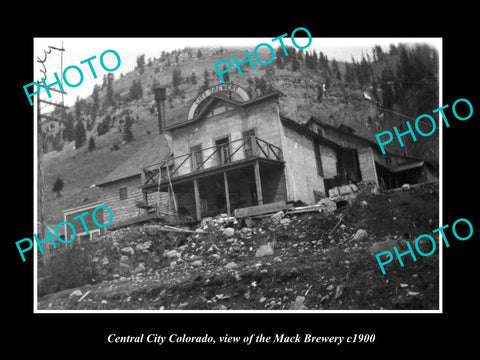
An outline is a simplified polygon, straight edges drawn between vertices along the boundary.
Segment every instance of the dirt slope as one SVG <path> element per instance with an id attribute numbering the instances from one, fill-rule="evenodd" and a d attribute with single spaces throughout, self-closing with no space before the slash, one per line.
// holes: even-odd
<path id="1" fill-rule="evenodd" d="M 416 237 L 438 227 L 438 190 L 434 187 L 422 187 L 403 192 L 399 191 L 376 195 L 361 193 L 348 205 L 330 214 L 315 212 L 285 216 L 281 222 L 273 221 L 270 217 L 246 227 L 244 223 L 211 225 L 203 233 L 167 235 L 153 225 L 138 226 L 111 232 L 88 249 L 92 271 L 91 284 L 46 295 L 39 298 L 38 309 L 159 310 L 297 310 L 438 309 L 438 250 L 429 257 L 417 256 L 416 262 L 404 255 L 405 266 L 401 267 L 396 259 L 385 267 L 386 275 L 382 274 L 374 256 L 368 250 L 375 243 L 408 237 L 413 244 Z M 256 257 L 257 250 L 262 246 L 273 245 L 273 255 Z M 352 240 L 359 229 L 365 230 L 368 235 L 361 240 Z M 225 236 L 224 229 L 231 225 L 234 230 L 233 236 Z M 49 278 L 45 268 L 39 275 Z"/>

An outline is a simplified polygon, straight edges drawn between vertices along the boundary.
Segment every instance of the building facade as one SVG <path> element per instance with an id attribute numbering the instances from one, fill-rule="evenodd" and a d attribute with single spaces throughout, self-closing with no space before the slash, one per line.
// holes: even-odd
<path id="1" fill-rule="evenodd" d="M 158 94 L 160 136 L 97 184 L 104 190 L 104 203 L 114 212 L 114 225 L 145 219 L 160 217 L 171 220 L 186 219 L 199 220 L 222 213 L 234 214 L 237 210 L 274 204 L 300 201 L 306 204 L 311 204 L 328 195 L 329 188 L 343 184 L 368 180 L 389 188 L 402 185 L 402 181 L 406 179 L 411 183 L 429 180 L 430 172 L 425 173 L 425 162 L 395 155 L 381 156 L 377 143 L 356 135 L 353 129 L 343 125 L 335 127 L 313 117 L 304 123 L 298 123 L 281 115 L 279 108 L 279 97 L 284 95 L 280 92 L 274 91 L 251 98 L 245 90 L 234 84 L 222 84 L 209 88 L 193 101 L 186 118 L 166 124 L 164 99 L 165 92 Z"/>

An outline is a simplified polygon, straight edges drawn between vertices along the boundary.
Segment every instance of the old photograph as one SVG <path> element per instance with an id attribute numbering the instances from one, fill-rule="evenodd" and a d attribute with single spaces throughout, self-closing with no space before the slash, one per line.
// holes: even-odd
<path id="1" fill-rule="evenodd" d="M 304 28 L 288 29 L 287 37 L 266 38 L 34 38 L 35 80 L 23 89 L 34 109 L 37 127 L 35 157 L 36 241 L 32 247 L 35 263 L 35 311 L 148 312 L 439 312 L 442 304 L 441 273 L 442 238 L 440 229 L 441 134 L 444 118 L 467 117 L 470 104 L 460 101 L 441 110 L 442 40 L 435 38 L 317 38 Z M 458 223 L 458 236 L 466 236 L 468 226 Z"/>

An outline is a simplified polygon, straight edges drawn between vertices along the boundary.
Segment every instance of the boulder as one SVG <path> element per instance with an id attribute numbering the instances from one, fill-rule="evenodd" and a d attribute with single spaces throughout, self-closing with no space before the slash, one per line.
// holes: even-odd
<path id="1" fill-rule="evenodd" d="M 343 185 L 339 187 L 339 193 L 341 196 L 346 195 L 348 195 L 352 193 L 352 189 L 351 189 L 350 185 Z"/>
<path id="2" fill-rule="evenodd" d="M 151 241 L 146 241 L 148 242 L 140 243 L 136 244 L 135 249 L 137 252 L 141 252 L 145 251 L 149 249 L 151 245 Z"/>
<path id="3" fill-rule="evenodd" d="M 178 251 L 174 250 L 169 250 L 171 251 L 166 251 L 164 254 L 165 257 L 169 259 L 177 258 L 180 257 L 180 253 Z"/>
<path id="4" fill-rule="evenodd" d="M 224 268 L 229 269 L 234 269 L 238 268 L 238 266 L 235 262 L 231 262 L 227 264 L 224 267 Z"/>
<path id="5" fill-rule="evenodd" d="M 290 310 L 307 310 L 308 308 L 304 305 L 305 299 L 305 297 L 303 296 L 297 296 L 295 300 L 289 307 Z"/>
<path id="6" fill-rule="evenodd" d="M 352 239 L 354 241 L 363 241 L 367 239 L 368 235 L 367 231 L 363 229 L 359 229 L 355 234 Z"/>
<path id="7" fill-rule="evenodd" d="M 79 289 L 75 290 L 71 293 L 70 293 L 69 297 L 76 296 L 82 296 L 82 294 L 81 290 L 77 290 Z"/>
<path id="8" fill-rule="evenodd" d="M 121 252 L 122 254 L 131 256 L 135 254 L 135 252 L 133 248 L 129 246 L 127 247 L 125 247 L 121 249 Z"/>
<path id="9" fill-rule="evenodd" d="M 335 187 L 328 190 L 330 199 L 331 198 L 335 198 L 340 196 L 339 192 L 337 187 Z"/>
<path id="10" fill-rule="evenodd" d="M 145 270 L 145 265 L 142 261 L 141 263 L 139 263 L 135 269 L 135 272 L 140 272 L 144 270 Z"/>
<path id="11" fill-rule="evenodd" d="M 394 239 L 388 239 L 383 241 L 377 242 L 371 245 L 367 250 L 367 251 L 370 255 L 374 256 L 379 253 L 386 251 L 390 251 L 393 255 L 394 251 L 394 247 L 397 247 L 398 251 L 402 251 L 407 249 L 405 241 L 402 242 L 402 241 Z"/>
<path id="12" fill-rule="evenodd" d="M 224 229 L 223 234 L 225 237 L 230 238 L 234 235 L 235 231 L 233 228 L 229 227 L 228 227 Z"/>
<path id="13" fill-rule="evenodd" d="M 283 211 L 279 211 L 271 216 L 270 218 L 273 223 L 278 223 L 282 220 L 284 216 L 284 212 Z"/>
<path id="14" fill-rule="evenodd" d="M 291 220 L 292 219 L 286 218 L 284 218 L 280 220 L 280 224 L 286 226 L 290 224 Z"/>
<path id="15" fill-rule="evenodd" d="M 255 257 L 260 257 L 272 255 L 274 254 L 273 248 L 270 245 L 266 244 L 267 245 L 263 245 L 258 248 L 255 254 Z"/>
<path id="16" fill-rule="evenodd" d="M 329 198 L 324 198 L 317 202 L 318 203 L 316 204 L 321 206 L 320 211 L 330 213 L 334 212 L 337 208 L 337 206 L 335 202 Z"/>
<path id="17" fill-rule="evenodd" d="M 192 265 L 196 267 L 201 266 L 203 263 L 201 259 L 197 260 L 196 260 L 192 262 Z"/>

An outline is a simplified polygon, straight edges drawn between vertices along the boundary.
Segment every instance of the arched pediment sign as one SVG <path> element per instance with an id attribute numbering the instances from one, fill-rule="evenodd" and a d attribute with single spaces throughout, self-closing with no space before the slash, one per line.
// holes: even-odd
<path id="1" fill-rule="evenodd" d="M 219 84 L 211 87 L 206 90 L 195 99 L 190 107 L 188 114 L 187 120 L 193 120 L 195 112 L 199 105 L 206 99 L 212 95 L 216 93 L 223 92 L 234 92 L 239 95 L 242 101 L 247 101 L 251 99 L 245 89 L 235 84 L 231 83 L 226 83 L 224 84 Z"/>

